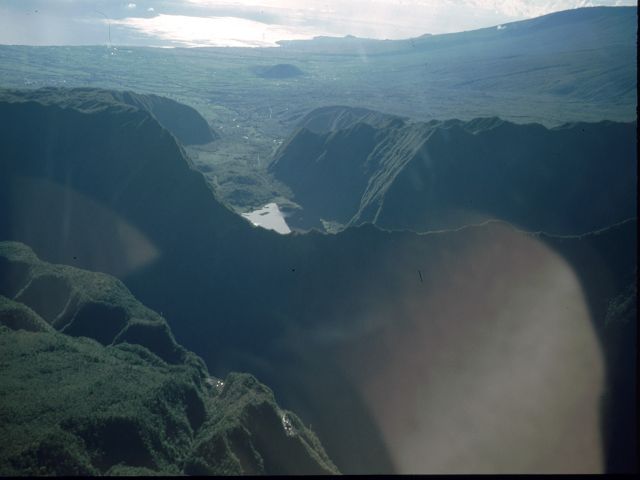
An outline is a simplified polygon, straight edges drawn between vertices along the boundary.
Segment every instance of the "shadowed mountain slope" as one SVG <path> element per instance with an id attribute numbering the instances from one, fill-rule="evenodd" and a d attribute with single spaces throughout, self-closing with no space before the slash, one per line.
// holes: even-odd
<path id="1" fill-rule="evenodd" d="M 339 106 L 319 107 L 308 114 L 299 122 L 298 129 L 306 129 L 316 134 L 324 134 L 339 130 L 348 128 L 358 123 L 364 123 L 376 128 L 382 128 L 404 123 L 405 119 L 373 110 L 362 108 Z"/>
<path id="2" fill-rule="evenodd" d="M 245 374 L 229 374 L 224 381 L 210 377 L 202 360 L 176 343 L 164 319 L 138 302 L 119 281 L 109 276 L 40 261 L 25 244 L 0 241 L 0 354 L 2 375 L 0 412 L 3 434 L 0 443 L 0 471 L 5 475 L 133 475 L 197 473 L 220 474 L 327 474 L 337 472 L 314 434 L 293 414 L 278 408 L 271 390 Z"/>
<path id="3" fill-rule="evenodd" d="M 177 344 L 165 320 L 155 312 L 147 308 L 135 299 L 120 281 L 110 276 L 62 265 L 54 265 L 40 261 L 30 249 L 22 244 L 7 242 L 0 244 L 0 294 L 27 307 L 50 326 L 64 334 L 76 337 L 89 337 L 104 345 L 118 344 L 124 342 L 140 344 L 168 363 L 174 364 L 187 362 L 202 366 L 200 360 Z M 34 321 L 28 321 L 23 326 L 34 325 Z M 20 322 L 13 327 L 23 328 Z M 46 331 L 51 329 L 37 328 Z"/>
<path id="4" fill-rule="evenodd" d="M 467 122 L 454 120 L 412 123 L 397 117 L 352 110 L 347 107 L 335 107 L 310 113 L 279 151 L 268 169 L 293 190 L 295 201 L 303 207 L 301 227 L 320 226 L 321 219 L 352 226 L 370 222 L 384 228 L 420 231 L 454 228 L 491 218 L 506 220 L 526 230 L 541 230 L 561 234 L 578 234 L 613 224 L 636 215 L 636 123 L 576 123 L 550 129 L 536 124 L 518 125 L 495 118 L 478 119 Z M 325 126 L 324 130 L 312 127 L 317 124 Z"/>
<path id="5" fill-rule="evenodd" d="M 208 143 L 218 138 L 205 119 L 193 108 L 165 97 L 152 94 L 140 94 L 128 91 L 103 90 L 94 88 L 76 88 L 72 89 L 45 88 L 35 91 L 18 91 L 6 90 L 2 91 L 2 101 L 7 102 L 25 102 L 32 101 L 49 105 L 56 105 L 61 108 L 72 108 L 83 112 L 90 113 L 108 106 L 110 110 L 115 111 L 128 106 L 148 112 L 152 116 L 184 145 L 195 145 Z"/>
<path id="6" fill-rule="evenodd" d="M 280 235 L 254 227 L 220 203 L 202 175 L 196 171 L 172 137 L 145 111 L 102 109 L 91 114 L 32 102 L 0 102 L 0 148 L 6 153 L 0 160 L 0 238 L 25 241 L 44 259 L 114 273 L 142 301 L 168 318 L 178 341 L 202 356 L 213 373 L 221 376 L 230 371 L 249 371 L 273 387 L 281 402 L 311 424 L 339 470 L 349 473 L 439 471 L 551 471 L 582 468 L 598 471 L 600 454 L 592 451 L 597 435 L 590 428 L 593 418 L 558 414 L 578 394 L 586 410 L 598 404 L 604 373 L 593 325 L 604 320 L 582 295 L 583 279 L 601 277 L 600 290 L 586 292 L 602 301 L 614 297 L 635 260 L 635 221 L 601 234 L 599 248 L 584 247 L 584 255 L 565 261 L 550 242 L 518 231 L 503 222 L 426 235 L 382 231 L 368 224 L 336 234 Z M 509 427 L 489 437 L 467 435 L 458 420 L 471 414 L 478 423 L 492 418 L 491 411 L 506 412 L 500 424 Z M 437 449 L 443 434 L 470 441 L 449 453 Z M 414 425 L 425 437 L 402 447 L 411 434 L 401 435 L 407 426 Z M 522 395 L 513 378 L 531 379 L 530 395 Z M 536 401 L 539 392 L 549 392 L 559 403 L 550 405 Z M 566 239 L 567 252 L 588 242 L 578 237 Z M 541 456 L 525 459 L 504 452 L 508 448 Z M 573 441 L 578 424 L 586 429 L 579 445 Z M 527 436 L 544 428 L 552 429 L 555 435 Z M 494 432 L 495 425 L 482 424 L 478 431 Z M 538 416 L 553 411 L 560 417 L 546 416 L 545 427 Z M 206 473 L 208 466 L 198 463 L 194 471 Z M 360 123 L 366 141 L 370 125 Z M 559 388 L 545 386 L 550 377 Z M 384 414 L 385 401 L 394 408 Z M 612 252 L 619 262 L 609 265 Z M 613 409 L 622 419 L 627 413 Z"/>
<path id="7" fill-rule="evenodd" d="M 553 248 L 568 261 L 580 279 L 603 350 L 607 367 L 607 387 L 603 395 L 602 409 L 603 443 L 607 453 L 606 472 L 624 472 L 637 471 L 638 460 L 637 423 L 637 356 L 638 352 L 637 335 L 637 259 L 638 223 L 633 219 L 603 230 L 572 238 L 564 238 L 541 234 L 537 237 Z"/>

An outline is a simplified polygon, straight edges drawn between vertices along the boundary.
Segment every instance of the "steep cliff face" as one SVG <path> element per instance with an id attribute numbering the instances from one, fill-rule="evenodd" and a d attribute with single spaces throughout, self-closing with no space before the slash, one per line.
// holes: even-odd
<path id="1" fill-rule="evenodd" d="M 207 465 L 207 473 L 228 474 L 337 473 L 315 435 L 293 414 L 277 407 L 272 391 L 247 374 L 231 374 L 223 380 L 210 377 L 202 359 L 177 344 L 163 317 L 139 303 L 120 281 L 107 275 L 40 261 L 27 246 L 14 242 L 0 242 L 0 355 L 3 376 L 0 388 L 2 399 L 3 435 L 0 441 L 0 471 L 6 475 L 132 475 L 197 473 L 198 465 Z M 252 464 L 245 461 L 245 452 L 250 452 Z"/>
<path id="2" fill-rule="evenodd" d="M 599 303 L 582 297 L 581 284 L 599 277 L 604 290 L 588 293 L 588 297 L 615 297 L 624 266 L 633 265 L 635 229 L 626 224 L 590 239 L 569 237 L 562 252 L 550 240 L 522 233 L 503 221 L 431 234 L 382 231 L 368 224 L 335 234 L 281 235 L 255 228 L 224 206 L 164 128 L 149 113 L 102 103 L 93 112 L 30 101 L 0 103 L 0 148 L 6 153 L 0 161 L 0 238 L 27 242 L 45 260 L 116 274 L 135 296 L 169 320 L 177 340 L 204 358 L 213 373 L 223 378 L 230 371 L 249 371 L 270 385 L 283 405 L 299 413 L 317 432 L 330 457 L 341 471 L 352 473 L 428 471 L 473 471 L 476 464 L 486 471 L 545 471 L 553 468 L 548 458 L 561 458 L 565 469 L 575 466 L 598 471 L 601 454 L 590 449 L 597 443 L 597 408 L 604 372 L 593 325 L 601 321 Z M 464 434 L 464 425 L 456 422 L 471 408 L 477 420 L 494 418 L 496 385 L 503 389 L 506 413 L 499 425 L 508 425 L 518 442 L 488 423 L 479 429 L 496 435 L 472 437 L 479 442 L 451 452 L 436 449 L 442 435 Z M 557 436 L 527 436 L 538 415 L 562 410 L 578 391 L 586 407 L 561 426 L 545 423 Z M 203 452 L 233 446 L 236 438 L 244 438 L 242 421 L 228 428 L 229 437 L 196 440 Z M 424 126 L 400 125 L 396 129 L 411 153 Z M 532 379 L 525 416 L 518 414 L 517 378 Z M 251 449 L 236 453 L 240 466 L 252 471 L 261 465 Z M 462 132 L 492 132 L 501 122 L 481 121 L 469 124 Z M 576 425 L 585 425 L 585 443 L 558 456 L 558 449 L 571 448 Z M 535 450 L 540 457 L 530 460 L 503 454 L 506 446 L 524 452 Z M 194 472 L 213 472 L 215 467 L 207 460 L 189 463 Z M 566 390 L 545 388 L 546 375 L 551 375 Z M 412 433 L 404 430 L 421 411 L 421 427 Z M 553 408 L 534 399 L 545 392 L 552 392 Z M 373 125 L 356 125 L 366 144 Z M 269 453 L 263 454 L 262 464 L 280 465 Z M 600 247 L 577 249 L 576 245 L 593 243 L 597 237 Z M 585 363 L 593 366 L 591 374 L 577 375 Z M 476 446 L 491 440 L 491 455 Z M 383 142 L 383 146 L 400 149 L 404 142 Z M 433 404 L 425 392 L 434 392 L 439 403 Z M 461 122 L 442 122 L 451 131 Z M 527 345 L 524 355 L 510 345 Z M 379 151 L 381 161 L 397 158 Z M 594 461 L 585 467 L 581 462 L 585 455 Z M 428 444 L 435 448 L 413 449 L 407 447 Z M 265 423 L 271 430 L 277 415 Z M 479 380 L 469 383 L 469 370 Z M 289 445 L 282 437 L 273 444 Z M 573 259 L 568 252 L 584 252 Z M 405 382 L 407 371 L 416 377 Z"/>
<path id="3" fill-rule="evenodd" d="M 177 344 L 165 320 L 159 315 L 137 301 L 120 281 L 111 276 L 62 265 L 53 265 L 39 260 L 31 249 L 20 243 L 3 241 L 0 245 L 0 275 L 2 279 L 0 294 L 26 307 L 35 314 L 35 318 L 43 320 L 48 327 L 36 330 L 51 331 L 50 327 L 64 334 L 76 337 L 88 337 L 103 345 L 110 345 L 126 342 L 144 346 L 167 363 L 174 364 L 189 362 L 202 362 Z M 27 318 L 27 322 L 12 324 L 16 329 L 35 324 Z"/>
<path id="4" fill-rule="evenodd" d="M 609 122 L 590 124 L 578 123 L 548 130 L 538 125 L 518 125 L 497 121 L 490 128 L 472 129 L 454 125 L 450 128 L 437 130 L 397 177 L 385 196 L 373 218 L 356 215 L 354 222 L 369 220 L 387 228 L 403 228 L 423 230 L 460 227 L 461 220 L 448 220 L 448 216 L 466 215 L 506 220 L 523 229 L 536 231 L 541 230 L 558 234 L 579 234 L 608 226 L 637 215 L 635 200 L 637 189 L 632 179 L 637 176 L 635 123 L 624 124 Z"/>
<path id="5" fill-rule="evenodd" d="M 182 236 L 186 230 L 195 230 L 195 225 L 207 225 L 217 232 L 245 226 L 243 221 L 218 202 L 200 173 L 195 170 L 175 139 L 147 110 L 133 108 L 105 97 L 100 89 L 93 98 L 84 90 L 77 96 L 72 92 L 45 90 L 26 92 L 23 98 L 10 91 L 4 98 L 0 114 L 3 140 L 3 156 L 0 162 L 3 201 L 2 232 L 11 232 L 21 238 L 37 252 L 47 251 L 47 260 L 120 275 L 146 264 L 158 256 L 183 247 Z"/>
<path id="6" fill-rule="evenodd" d="M 156 118 L 159 123 L 170 132 L 184 145 L 197 145 L 209 143 L 220 137 L 210 126 L 207 122 L 194 108 L 161 96 L 150 94 L 138 94 L 131 92 L 110 92 L 115 100 L 147 111 Z M 90 88 L 87 93 L 94 94 Z M 108 95 L 107 90 L 104 95 Z"/>
<path id="7" fill-rule="evenodd" d="M 70 108 L 87 113 L 99 111 L 107 106 L 112 111 L 125 109 L 129 107 L 149 113 L 163 127 L 171 133 L 184 145 L 206 144 L 219 138 L 218 134 L 211 129 L 207 122 L 194 108 L 165 97 L 152 94 L 141 94 L 128 91 L 117 91 L 92 88 L 81 88 L 65 89 L 49 87 L 37 90 L 23 91 L 3 90 L 2 95 L 3 102 L 34 102 L 44 105 L 57 105 L 62 108 Z"/>
<path id="8" fill-rule="evenodd" d="M 291 188 L 306 216 L 348 224 L 374 223 L 382 228 L 421 231 L 454 228 L 492 218 L 506 220 L 526 230 L 540 230 L 561 234 L 578 234 L 607 226 L 637 215 L 635 204 L 637 165 L 635 160 L 636 124 L 607 122 L 568 124 L 551 130 L 535 124 L 519 125 L 492 118 L 473 120 L 469 122 L 453 121 L 410 124 L 399 118 L 370 121 L 362 112 L 345 113 L 345 108 L 329 110 L 321 109 L 310 114 L 301 127 L 279 151 L 269 170 Z M 306 128 L 315 122 L 333 128 L 327 131 Z"/>

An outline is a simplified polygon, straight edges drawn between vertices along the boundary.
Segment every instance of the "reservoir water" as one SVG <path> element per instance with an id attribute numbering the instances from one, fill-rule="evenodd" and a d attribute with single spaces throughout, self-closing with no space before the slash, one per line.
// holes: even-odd
<path id="1" fill-rule="evenodd" d="M 289 234 L 291 231 L 285 220 L 283 215 L 276 203 L 269 203 L 257 210 L 242 214 L 242 216 L 248 219 L 254 225 L 267 229 L 273 230 L 281 234 Z"/>

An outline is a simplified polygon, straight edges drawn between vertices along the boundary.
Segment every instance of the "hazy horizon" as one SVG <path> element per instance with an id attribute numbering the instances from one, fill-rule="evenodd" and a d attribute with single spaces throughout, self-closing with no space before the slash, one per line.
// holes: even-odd
<path id="1" fill-rule="evenodd" d="M 259 47 L 276 46 L 279 40 L 309 39 L 319 36 L 343 37 L 347 35 L 377 39 L 403 39 L 428 34 L 444 34 L 489 27 L 536 17 L 559 11 L 583 7 L 606 6 L 635 6 L 635 2 L 624 0 L 552 0 L 545 1 L 519 0 L 500 1 L 494 0 L 377 0 L 373 1 L 351 0 L 340 2 L 334 0 L 298 2 L 291 0 L 142 0 L 135 2 L 112 0 L 59 0 L 54 2 L 41 0 L 9 1 L 0 4 L 0 44 L 54 46 L 97 45 L 165 47 Z"/>

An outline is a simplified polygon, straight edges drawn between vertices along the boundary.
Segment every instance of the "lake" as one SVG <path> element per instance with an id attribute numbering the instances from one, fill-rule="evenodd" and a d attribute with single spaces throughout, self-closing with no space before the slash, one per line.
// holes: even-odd
<path id="1" fill-rule="evenodd" d="M 242 216 L 248 219 L 252 224 L 266 229 L 273 230 L 281 234 L 289 234 L 291 231 L 285 220 L 283 215 L 276 203 L 269 203 L 257 210 L 242 214 Z"/>

